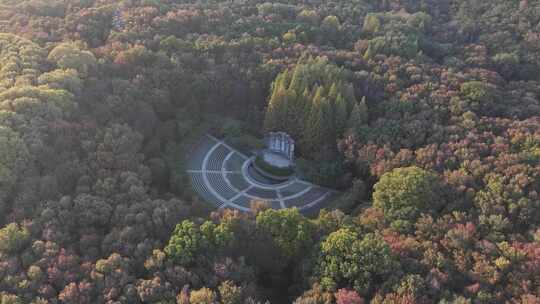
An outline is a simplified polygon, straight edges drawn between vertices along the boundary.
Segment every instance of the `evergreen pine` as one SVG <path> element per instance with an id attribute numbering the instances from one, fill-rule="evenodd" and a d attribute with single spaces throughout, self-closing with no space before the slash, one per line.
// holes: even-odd
<path id="1" fill-rule="evenodd" d="M 313 157 L 318 151 L 334 151 L 337 139 L 341 137 L 348 126 L 350 113 L 356 103 L 354 93 L 354 88 L 346 79 L 346 74 L 344 70 L 334 65 L 328 63 L 327 59 L 322 57 L 314 58 L 303 56 L 294 68 L 284 71 L 277 76 L 272 86 L 272 91 L 265 119 L 264 126 L 267 131 L 275 131 L 280 130 L 288 133 L 299 142 L 303 143 L 306 147 L 301 147 L 301 151 L 309 151 L 307 157 Z"/>

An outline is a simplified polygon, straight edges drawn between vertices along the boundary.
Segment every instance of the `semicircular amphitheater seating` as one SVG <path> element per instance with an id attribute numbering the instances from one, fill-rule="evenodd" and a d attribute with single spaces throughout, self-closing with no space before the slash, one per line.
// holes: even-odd
<path id="1" fill-rule="evenodd" d="M 208 137 L 203 137 L 199 142 L 189 153 L 190 157 L 187 163 L 187 170 L 201 170 L 204 159 L 209 151 L 216 143 Z"/>
<path id="2" fill-rule="evenodd" d="M 258 197 L 258 198 L 269 199 L 278 199 L 278 195 L 276 191 L 277 190 L 270 189 L 266 189 L 255 187 L 253 187 L 247 191 L 247 194 Z"/>
<path id="3" fill-rule="evenodd" d="M 240 195 L 232 202 L 235 204 L 244 207 L 249 208 L 252 201 L 252 199 L 244 195 Z"/>
<path id="4" fill-rule="evenodd" d="M 210 191 L 206 185 L 206 184 L 202 176 L 202 173 L 196 172 L 190 174 L 192 182 L 192 185 L 197 193 L 201 196 L 201 198 L 219 208 L 223 206 L 224 202 L 222 201 L 213 194 Z"/>
<path id="5" fill-rule="evenodd" d="M 220 145 L 213 151 L 209 158 L 208 163 L 206 168 L 207 170 L 220 171 L 222 170 L 222 166 L 227 156 L 231 151 L 229 149 L 222 145 Z"/>
<path id="6" fill-rule="evenodd" d="M 236 191 L 235 191 L 231 188 L 229 186 L 224 179 L 222 174 L 220 173 L 206 173 L 211 186 L 217 192 L 224 198 L 228 200 L 229 200 L 234 197 L 237 193 Z"/>
<path id="7" fill-rule="evenodd" d="M 287 197 L 292 196 L 307 190 L 310 186 L 308 184 L 300 182 L 295 182 L 285 187 L 280 189 L 280 194 L 281 192 L 282 197 L 286 198 Z"/>
<path id="8" fill-rule="evenodd" d="M 296 207 L 300 208 L 309 204 L 316 201 L 317 200 L 323 198 L 329 192 L 325 189 L 320 187 L 312 187 L 310 190 L 298 197 L 286 200 L 285 199 L 285 204 L 289 207 Z"/>
<path id="9" fill-rule="evenodd" d="M 262 185 L 254 182 L 246 176 L 242 168 L 248 158 L 223 142 L 209 136 L 201 140 L 197 146 L 191 150 L 188 162 L 188 171 L 194 191 L 205 201 L 219 208 L 234 208 L 244 211 L 249 211 L 251 203 L 255 200 L 267 202 L 271 208 L 277 209 L 285 207 L 296 207 L 303 211 L 319 206 L 332 196 L 333 191 L 301 180 L 294 180 L 285 184 L 266 184 Z"/>
<path id="10" fill-rule="evenodd" d="M 246 160 L 239 153 L 235 152 L 234 152 L 225 163 L 225 169 L 228 171 L 240 172 L 242 170 L 242 166 Z"/>
<path id="11" fill-rule="evenodd" d="M 239 191 L 241 191 L 245 190 L 250 187 L 249 183 L 243 175 L 242 173 L 228 173 L 227 172 L 226 177 L 233 187 Z"/>

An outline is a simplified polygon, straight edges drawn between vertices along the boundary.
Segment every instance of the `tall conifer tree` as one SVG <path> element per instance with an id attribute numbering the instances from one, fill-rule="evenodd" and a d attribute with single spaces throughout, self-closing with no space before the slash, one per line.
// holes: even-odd
<path id="1" fill-rule="evenodd" d="M 286 70 L 278 75 L 272 86 L 272 91 L 265 119 L 264 127 L 268 131 L 286 131 L 305 147 L 300 146 L 299 150 L 308 154 L 304 156 L 317 158 L 322 155 L 314 155 L 321 151 L 335 151 L 336 142 L 343 134 L 347 127 L 349 120 L 350 113 L 356 103 L 353 86 L 347 81 L 345 71 L 337 66 L 328 63 L 327 59 L 320 57 L 316 58 L 302 57 L 298 62 L 294 69 Z M 326 154 L 326 158 L 331 156 Z"/>

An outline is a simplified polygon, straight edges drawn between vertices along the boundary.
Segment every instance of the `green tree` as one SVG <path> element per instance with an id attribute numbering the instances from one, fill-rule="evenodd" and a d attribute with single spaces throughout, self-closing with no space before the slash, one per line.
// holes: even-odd
<path id="1" fill-rule="evenodd" d="M 297 16 L 297 20 L 301 22 L 307 23 L 314 26 L 318 24 L 320 18 L 318 14 L 315 10 L 313 10 L 303 9 Z"/>
<path id="2" fill-rule="evenodd" d="M 79 94 L 82 89 L 82 81 L 79 76 L 79 73 L 74 69 L 67 69 L 65 70 L 61 69 L 57 69 L 39 76 L 38 81 L 39 85 L 47 85 L 54 89 L 64 89 L 74 94 Z"/>
<path id="3" fill-rule="evenodd" d="M 470 81 L 462 84 L 460 89 L 461 93 L 469 103 L 466 106 L 466 110 L 470 110 L 477 113 L 482 113 L 485 115 L 486 112 L 492 112 L 493 108 L 496 103 L 498 99 L 498 95 L 494 86 L 494 85 L 480 81 Z"/>
<path id="4" fill-rule="evenodd" d="M 39 74 L 39 71 L 46 55 L 43 49 L 36 44 L 28 40 L 12 34 L 0 33 L 0 61 L 2 64 L 0 75 L 0 88 L 8 88 L 16 85 L 27 84 Z"/>
<path id="5" fill-rule="evenodd" d="M 366 99 L 367 98 L 363 97 L 360 103 L 354 104 L 352 111 L 348 120 L 347 127 L 354 132 L 359 132 L 362 127 L 368 123 L 368 111 Z"/>
<path id="6" fill-rule="evenodd" d="M 286 125 L 288 121 L 283 121 L 285 116 L 287 118 L 288 111 L 287 106 L 290 104 L 287 100 L 287 94 L 288 84 L 289 80 L 288 71 L 284 71 L 278 75 L 272 85 L 272 94 L 267 109 L 264 123 L 265 129 L 270 130 L 276 130 L 283 127 L 284 122 Z"/>
<path id="7" fill-rule="evenodd" d="M 210 256 L 217 253 L 216 251 L 225 246 L 232 240 L 233 235 L 226 225 L 216 225 L 208 221 L 199 226 L 189 220 L 185 220 L 176 226 L 175 230 L 171 236 L 168 244 L 165 248 L 165 252 L 172 261 L 181 265 L 189 265 L 196 261 L 199 256 Z"/>
<path id="8" fill-rule="evenodd" d="M 15 254 L 19 253 L 23 248 L 29 244 L 30 240 L 30 233 L 26 227 L 22 227 L 15 223 L 11 223 L 6 226 L 0 230 L 0 253 Z"/>
<path id="9" fill-rule="evenodd" d="M 52 49 L 48 56 L 49 61 L 56 64 L 59 68 L 64 69 L 75 69 L 83 78 L 89 75 L 89 73 L 97 66 L 97 61 L 94 55 L 90 51 L 84 50 L 78 45 L 74 43 L 62 43 Z"/>
<path id="10" fill-rule="evenodd" d="M 418 54 L 422 46 L 429 46 L 433 44 L 425 33 L 430 26 L 430 16 L 424 13 L 420 13 L 411 15 L 403 12 L 368 14 L 364 20 L 363 31 L 372 38 L 368 42 L 367 51 L 363 54 L 365 59 L 369 59 L 378 54 L 382 54 L 390 56 L 399 56 L 407 58 L 413 58 Z"/>
<path id="11" fill-rule="evenodd" d="M 290 209 L 282 209 L 278 210 L 270 209 L 264 211 L 258 214 L 256 220 L 257 228 L 264 232 L 270 233 L 274 241 L 287 257 L 292 258 L 297 257 L 304 252 L 309 249 L 313 242 L 313 237 L 314 227 L 309 221 L 309 220 L 299 213 L 298 209 L 294 208 Z"/>
<path id="12" fill-rule="evenodd" d="M 399 264 L 396 257 L 392 253 L 388 245 L 378 234 L 367 234 L 361 240 L 358 233 L 348 228 L 342 228 L 330 234 L 320 245 L 320 251 L 316 268 L 321 284 L 328 290 L 336 290 L 340 288 L 352 287 L 361 294 L 365 294 L 370 292 L 373 286 L 377 286 L 387 280 L 393 273 L 397 273 L 399 269 Z"/>
<path id="13" fill-rule="evenodd" d="M 381 22 L 379 18 L 376 14 L 369 14 L 365 17 L 362 31 L 369 34 L 374 34 L 378 32 L 380 30 L 381 26 Z"/>
<path id="14" fill-rule="evenodd" d="M 356 102 L 352 85 L 347 80 L 347 73 L 342 69 L 328 63 L 327 59 L 321 58 L 311 58 L 303 57 L 298 62 L 294 69 L 286 70 L 277 76 L 272 86 L 272 90 L 267 109 L 264 126 L 267 131 L 285 131 L 302 144 L 299 148 L 301 153 L 314 158 L 324 158 L 331 159 L 335 157 L 335 150 L 337 139 L 343 135 L 353 107 Z"/>
<path id="15" fill-rule="evenodd" d="M 24 304 L 25 302 L 19 296 L 2 292 L 1 294 L 0 292 L 0 304 Z"/>
<path id="16" fill-rule="evenodd" d="M 335 101 L 333 105 L 331 105 L 332 113 L 330 113 L 332 119 L 334 120 L 333 123 L 334 128 L 331 140 L 338 137 L 338 133 L 339 135 L 343 134 L 346 128 L 349 117 L 350 109 L 349 111 L 349 106 L 341 94 L 337 94 L 336 98 L 333 100 Z"/>
<path id="17" fill-rule="evenodd" d="M 427 171 L 417 167 L 406 167 L 404 168 L 397 168 L 390 172 L 384 174 L 374 187 L 373 200 L 374 207 L 382 210 L 386 219 L 391 222 L 396 221 L 414 221 L 423 213 L 433 213 L 438 209 L 442 202 L 441 187 L 439 179 L 435 173 Z"/>
<path id="18" fill-rule="evenodd" d="M 34 117 L 39 116 L 49 120 L 66 116 L 74 109 L 73 94 L 63 89 L 55 89 L 44 85 L 38 87 L 27 85 L 13 87 L 0 93 L 0 104 L 2 104 L 2 108 L 7 108 L 20 114 Z"/>
<path id="19" fill-rule="evenodd" d="M 321 28 L 325 31 L 328 36 L 328 37 L 332 37 L 334 35 L 338 34 L 338 33 L 341 28 L 341 26 L 340 21 L 338 17 L 333 15 L 329 15 L 331 16 L 328 16 L 323 19 Z"/>
<path id="20" fill-rule="evenodd" d="M 528 192 L 517 184 L 508 183 L 513 181 L 507 177 L 492 173 L 485 177 L 486 184 L 484 188 L 477 192 L 474 198 L 474 204 L 479 215 L 481 229 L 490 240 L 495 241 L 499 241 L 504 240 L 507 229 L 511 226 L 522 231 L 526 231 L 539 223 L 540 208 L 540 201 L 532 199 L 525 194 Z"/>
<path id="21" fill-rule="evenodd" d="M 323 97 L 324 93 L 324 88 L 318 87 L 313 98 L 312 104 L 306 122 L 302 144 L 305 146 L 303 148 L 313 156 L 319 150 L 327 138 L 326 133 L 332 130 L 332 126 L 327 124 L 330 122 L 326 120 L 327 99 Z"/>
<path id="22" fill-rule="evenodd" d="M 297 37 L 296 33 L 292 30 L 289 31 L 283 34 L 282 38 L 285 43 L 290 44 L 297 42 Z"/>
<path id="23" fill-rule="evenodd" d="M 29 159 L 29 154 L 25 144 L 18 134 L 11 129 L 7 127 L 0 126 L 0 212 L 4 213 L 2 206 L 1 206 L 7 196 L 16 184 L 18 178 L 22 176 L 25 168 Z"/>

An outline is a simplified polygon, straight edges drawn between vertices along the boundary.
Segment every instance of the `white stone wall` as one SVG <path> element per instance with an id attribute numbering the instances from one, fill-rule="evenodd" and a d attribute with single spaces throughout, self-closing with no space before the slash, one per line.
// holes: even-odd
<path id="1" fill-rule="evenodd" d="M 268 150 L 282 154 L 286 157 L 291 161 L 293 161 L 294 157 L 295 143 L 293 139 L 285 132 L 271 132 L 267 135 L 266 140 L 266 145 Z"/>

